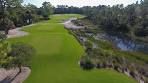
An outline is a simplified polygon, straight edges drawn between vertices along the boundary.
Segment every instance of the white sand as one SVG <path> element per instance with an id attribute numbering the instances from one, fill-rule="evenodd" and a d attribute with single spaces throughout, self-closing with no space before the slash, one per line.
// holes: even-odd
<path id="1" fill-rule="evenodd" d="M 29 34 L 29 33 L 22 31 L 21 32 L 21 28 L 17 28 L 15 29 L 9 30 L 7 37 L 8 38 L 13 38 L 25 36 Z"/>
<path id="2" fill-rule="evenodd" d="M 75 25 L 70 21 L 78 19 L 76 18 L 69 18 L 71 19 L 67 20 L 63 23 L 65 27 L 65 28 L 70 29 L 80 29 L 85 27 L 83 26 L 77 26 Z"/>
<path id="3" fill-rule="evenodd" d="M 31 25 L 27 25 L 22 27 L 9 30 L 7 37 L 8 38 L 13 38 L 25 36 L 30 34 L 29 33 L 21 30 L 24 28 L 26 28 L 34 25 L 36 24 L 29 24 Z"/>

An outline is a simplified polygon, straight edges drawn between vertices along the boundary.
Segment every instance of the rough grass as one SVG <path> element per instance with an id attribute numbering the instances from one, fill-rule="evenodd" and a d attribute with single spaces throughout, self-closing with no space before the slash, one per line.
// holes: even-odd
<path id="1" fill-rule="evenodd" d="M 130 78 L 125 75 L 112 70 L 107 70 L 103 69 L 97 70 L 99 69 L 95 69 L 91 71 L 85 71 L 80 68 L 78 64 L 78 62 L 80 58 L 84 53 L 84 51 L 82 47 L 73 36 L 69 34 L 62 24 L 58 23 L 65 19 L 72 17 L 81 17 L 80 15 L 70 14 L 68 15 L 55 15 L 51 17 L 51 20 L 43 22 L 41 22 L 29 27 L 26 27 L 24 30 L 30 33 L 30 35 L 24 37 L 12 39 L 8 40 L 12 43 L 18 42 L 22 42 L 30 44 L 35 48 L 37 53 L 33 56 L 31 64 L 32 72 L 28 79 L 24 82 L 27 83 L 136 83 L 136 81 L 131 78 Z"/>

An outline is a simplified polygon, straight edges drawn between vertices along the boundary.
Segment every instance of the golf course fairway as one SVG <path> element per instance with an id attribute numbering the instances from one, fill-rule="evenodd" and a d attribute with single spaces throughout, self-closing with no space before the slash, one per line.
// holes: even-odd
<path id="1" fill-rule="evenodd" d="M 23 30 L 29 33 L 29 35 L 22 37 L 11 39 L 8 40 L 12 43 L 19 42 L 27 43 L 33 46 L 36 50 L 36 54 L 32 57 L 31 66 L 31 73 L 30 75 L 24 83 L 137 83 L 136 81 L 129 77 L 121 73 L 119 73 L 113 70 L 101 69 L 94 69 L 90 71 L 86 71 L 80 68 L 78 62 L 80 58 L 84 54 L 84 50 L 83 48 L 78 42 L 75 38 L 75 37 L 68 33 L 68 32 L 65 28 L 64 30 L 64 26 L 62 23 L 63 20 L 66 19 L 73 17 L 81 17 L 80 15 L 72 14 L 65 14 L 61 15 L 53 15 L 49 21 L 40 22 L 24 28 Z"/>

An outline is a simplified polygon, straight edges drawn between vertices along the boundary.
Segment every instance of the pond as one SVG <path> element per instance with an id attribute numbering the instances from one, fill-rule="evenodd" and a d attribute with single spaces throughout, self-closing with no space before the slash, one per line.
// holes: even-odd
<path id="1" fill-rule="evenodd" d="M 106 35 L 102 34 L 104 35 L 101 34 L 103 38 L 111 42 L 118 48 L 124 51 L 133 51 L 140 52 L 148 54 L 148 43 L 141 42 L 132 40 L 128 38 L 116 36 L 111 35 L 113 36 L 109 35 Z M 101 35 L 99 34 L 98 34 L 96 35 Z"/>

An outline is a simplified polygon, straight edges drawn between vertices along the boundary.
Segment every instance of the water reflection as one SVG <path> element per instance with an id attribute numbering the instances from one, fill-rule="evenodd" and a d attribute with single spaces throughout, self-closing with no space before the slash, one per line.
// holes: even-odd
<path id="1" fill-rule="evenodd" d="M 122 50 L 127 51 L 136 51 L 146 53 L 148 54 L 148 43 L 146 43 L 135 41 L 132 40 L 127 38 L 114 36 L 107 35 L 103 35 L 104 38 L 110 41 L 114 44 L 119 48 Z"/>

